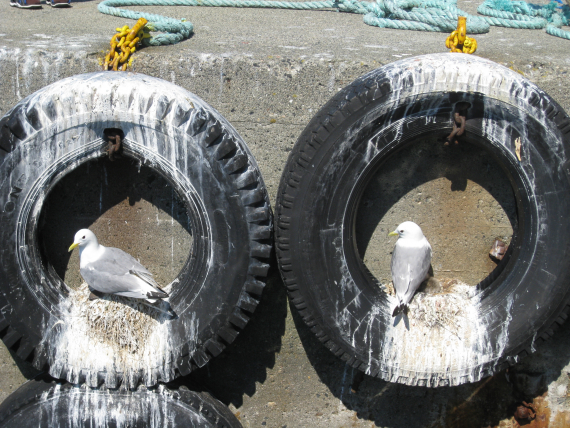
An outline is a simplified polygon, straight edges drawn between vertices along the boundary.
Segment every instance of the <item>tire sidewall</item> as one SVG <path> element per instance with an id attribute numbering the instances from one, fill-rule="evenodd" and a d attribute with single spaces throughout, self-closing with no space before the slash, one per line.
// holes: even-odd
<path id="1" fill-rule="evenodd" d="M 208 341 L 217 340 L 216 332 L 229 324 L 228 320 L 242 299 L 251 261 L 251 246 L 246 208 L 238 190 L 238 174 L 228 174 L 214 149 L 204 142 L 210 125 L 215 124 L 222 128 L 222 138 L 232 140 L 249 159 L 248 173 L 257 174 L 258 182 L 264 187 L 254 160 L 236 131 L 213 109 L 193 94 L 171 87 L 160 96 L 142 95 L 141 108 L 131 101 L 120 103 L 126 98 L 116 97 L 110 109 L 103 108 L 87 112 L 68 109 L 39 130 L 28 130 L 28 134 L 0 164 L 0 218 L 2 225 L 0 239 L 4 244 L 0 254 L 1 285 L 10 308 L 5 314 L 11 326 L 18 331 L 34 346 L 41 344 L 43 353 L 50 355 L 49 335 L 54 333 L 53 327 L 64 317 L 68 307 L 66 303 L 67 286 L 42 263 L 38 240 L 38 224 L 43 203 L 54 185 L 67 174 L 84 163 L 105 155 L 106 142 L 101 139 L 106 128 L 119 128 L 124 132 L 124 153 L 163 176 L 176 191 L 186 206 L 191 222 L 193 245 L 187 260 L 173 285 L 169 301 L 178 316 L 168 327 L 169 360 L 165 367 L 150 367 L 147 381 L 156 382 L 157 371 L 163 373 L 157 377 L 167 381 L 175 377 L 174 366 L 186 365 L 187 372 L 193 364 L 203 365 L 209 357 L 201 350 L 198 364 L 191 361 L 192 355 Z M 167 117 L 171 122 L 153 117 L 145 106 L 146 98 L 166 111 L 175 103 L 189 105 L 186 119 L 177 127 L 178 112 Z M 21 101 L 24 110 L 46 110 L 41 92 Z M 63 369 L 62 375 L 71 372 L 80 373 L 84 367 Z M 94 74 L 76 77 L 79 83 L 90 79 Z"/>
<path id="2" fill-rule="evenodd" d="M 358 256 L 354 239 L 356 206 L 370 175 L 389 157 L 423 135 L 447 135 L 451 129 L 453 109 L 457 101 L 471 102 L 466 128 L 469 142 L 482 145 L 497 159 L 510 179 L 517 201 L 519 221 L 512 257 L 500 275 L 488 286 L 480 289 L 475 300 L 489 345 L 472 381 L 492 373 L 506 357 L 512 363 L 523 349 L 529 349 L 529 331 L 539 331 L 553 322 L 568 302 L 568 270 L 564 261 L 568 254 L 566 242 L 570 242 L 570 228 L 561 220 L 568 215 L 570 186 L 564 157 L 558 156 L 570 142 L 537 107 L 520 101 L 520 92 L 530 90 L 526 84 L 512 87 L 511 92 L 519 95 L 508 102 L 501 97 L 473 92 L 454 91 L 453 81 L 449 85 L 449 91 L 437 92 L 430 83 L 411 83 L 400 75 L 406 75 L 406 67 L 396 64 L 388 71 L 378 70 L 363 77 L 361 81 L 374 81 L 384 88 L 382 96 L 332 130 L 318 149 L 297 183 L 294 209 L 286 212 L 291 218 L 287 226 L 290 247 L 303 248 L 302 254 L 281 254 L 289 263 L 284 279 L 305 277 L 310 287 L 295 287 L 303 295 L 305 318 L 318 321 L 319 337 L 334 350 L 340 345 L 350 363 L 374 375 L 389 379 L 400 362 L 381 359 L 387 325 L 392 321 L 388 297 L 379 287 Z M 457 379 L 472 377 L 473 367 L 463 367 L 441 375 Z M 310 141 L 315 132 L 313 123 L 298 140 Z M 521 162 L 516 158 L 515 141 L 521 137 L 523 155 Z M 416 378 L 424 369 L 419 366 L 406 371 L 405 377 Z M 284 175 L 279 194 L 283 195 L 291 181 Z M 282 201 L 278 200 L 278 215 L 283 214 Z M 341 92 L 336 100 L 349 97 Z M 291 156 L 289 166 L 295 159 L 298 152 Z M 301 176 L 300 169 L 289 167 Z"/>

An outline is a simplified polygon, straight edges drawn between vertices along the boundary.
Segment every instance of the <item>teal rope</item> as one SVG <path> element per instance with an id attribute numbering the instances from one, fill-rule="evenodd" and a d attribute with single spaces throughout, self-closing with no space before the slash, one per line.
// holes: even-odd
<path id="1" fill-rule="evenodd" d="M 570 40 L 570 31 L 563 30 L 552 25 L 548 25 L 546 28 L 546 32 L 551 35 L 558 37 L 564 38 Z"/>
<path id="2" fill-rule="evenodd" d="M 163 33 L 143 40 L 144 45 L 157 45 L 175 44 L 190 37 L 193 32 L 193 23 L 153 14 L 120 9 L 121 6 L 188 6 L 274 8 L 304 10 L 330 9 L 335 8 L 342 12 L 362 14 L 364 23 L 375 27 L 422 31 L 449 32 L 456 30 L 458 16 L 467 16 L 467 31 L 472 34 L 488 33 L 490 25 L 518 28 L 546 29 L 548 34 L 570 39 L 570 32 L 559 29 L 563 25 L 567 25 L 570 14 L 552 4 L 544 7 L 528 4 L 523 1 L 499 0 L 487 0 L 478 8 L 478 12 L 484 16 L 472 16 L 457 7 L 457 0 L 378 0 L 371 2 L 356 0 L 330 0 L 305 2 L 287 1 L 241 0 L 105 0 L 98 5 L 98 10 L 102 13 L 136 20 L 142 17 L 149 21 L 148 27 L 153 31 L 159 31 Z"/>
<path id="3" fill-rule="evenodd" d="M 548 5 L 544 6 L 529 4 L 523 1 L 499 0 L 485 0 L 485 2 L 479 6 L 477 10 L 490 25 L 524 29 L 542 29 L 546 28 L 546 33 L 559 37 L 565 38 L 570 40 L 570 32 L 560 29 L 564 25 L 569 25 L 570 9 L 568 6 L 559 7 L 558 3 L 553 1 Z"/>

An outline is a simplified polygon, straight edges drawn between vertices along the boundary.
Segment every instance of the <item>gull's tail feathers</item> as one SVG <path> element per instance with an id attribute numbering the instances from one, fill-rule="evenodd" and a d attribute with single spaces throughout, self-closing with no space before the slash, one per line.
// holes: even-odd
<path id="1" fill-rule="evenodd" d="M 402 303 L 395 307 L 395 308 L 392 314 L 392 317 L 395 317 L 401 313 L 407 311 L 408 307 L 408 304 L 406 303 Z"/>

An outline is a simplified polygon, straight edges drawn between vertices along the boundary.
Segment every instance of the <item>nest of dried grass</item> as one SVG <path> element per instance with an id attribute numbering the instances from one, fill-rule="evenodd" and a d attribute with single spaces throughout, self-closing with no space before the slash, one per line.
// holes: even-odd
<path id="1" fill-rule="evenodd" d="M 440 282 L 431 277 L 429 282 L 423 285 L 413 298 L 409 305 L 408 317 L 412 325 L 434 329 L 442 328 L 457 336 L 459 331 L 461 331 L 463 322 L 466 316 L 465 309 L 472 305 L 471 298 L 475 288 L 456 279 L 445 279 Z M 395 291 L 392 282 L 385 284 L 385 291 L 390 295 L 395 296 Z"/>
<path id="2" fill-rule="evenodd" d="M 77 289 L 71 290 L 69 298 L 72 308 L 73 315 L 82 319 L 84 325 L 85 333 L 90 340 L 101 343 L 114 349 L 118 355 L 122 354 L 126 357 L 143 352 L 153 331 L 164 321 L 165 317 L 161 312 L 136 300 L 112 295 L 106 295 L 102 298 L 89 301 L 90 290 L 85 282 Z"/>

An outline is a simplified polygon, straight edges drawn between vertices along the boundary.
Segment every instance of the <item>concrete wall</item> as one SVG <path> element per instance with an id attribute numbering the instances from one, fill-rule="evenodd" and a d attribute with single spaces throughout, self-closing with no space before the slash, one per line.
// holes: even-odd
<path id="1" fill-rule="evenodd" d="M 528 427 L 570 427 L 570 324 L 563 327 L 553 339 L 512 369 L 476 383 L 452 388 L 430 389 L 391 384 L 362 375 L 339 360 L 319 343 L 288 303 L 276 266 L 270 273 L 266 292 L 251 322 L 228 350 L 184 382 L 197 382 L 227 404 L 246 427 L 459 427 L 514 426 L 513 414 L 521 401 L 534 402 L 539 415 Z M 363 25 L 360 16 L 326 12 L 306 12 L 265 10 L 148 8 L 152 12 L 181 17 L 190 14 L 197 28 L 195 37 L 177 46 L 144 49 L 136 55 L 133 70 L 171 81 L 197 94 L 218 110 L 233 124 L 255 154 L 273 203 L 279 181 L 289 153 L 301 131 L 318 109 L 337 91 L 365 72 L 404 56 L 441 51 L 445 35 L 381 30 Z M 393 243 L 383 238 L 406 214 L 424 226 L 426 233 L 437 250 L 433 260 L 437 277 L 457 277 L 474 284 L 494 267 L 486 254 L 495 236 L 510 237 L 513 203 L 501 173 L 486 155 L 466 146 L 451 155 L 440 148 L 430 154 L 435 164 L 421 167 L 429 142 L 420 142 L 416 148 L 375 179 L 380 189 L 398 181 L 387 193 L 372 187 L 367 191 L 362 212 L 361 246 L 366 264 L 380 278 L 388 278 L 388 259 Z M 0 115 L 5 113 L 22 98 L 49 83 L 74 74 L 98 70 L 101 55 L 114 28 L 129 21 L 97 14 L 93 2 L 78 2 L 69 10 L 44 9 L 24 17 L 25 11 L 9 8 L 6 1 L 0 7 Z M 82 222 L 93 223 L 105 245 L 120 246 L 132 252 L 167 282 L 178 265 L 171 236 L 181 236 L 176 254 L 183 254 L 192 239 L 171 195 L 154 196 L 146 176 L 129 187 L 118 187 L 104 196 L 104 209 L 93 203 L 80 220 L 82 205 L 60 194 L 52 204 L 76 204 L 66 220 L 66 230 L 73 230 Z M 568 42 L 539 32 L 493 28 L 490 34 L 478 36 L 479 54 L 519 70 L 570 111 Z M 1 346 L 0 351 L 0 400 L 35 373 L 31 367 Z M 67 259 L 60 247 L 70 244 L 59 229 L 46 231 L 46 240 L 58 249 L 59 270 L 71 283 L 78 282 L 76 258 Z M 144 217 L 152 218 L 157 231 L 150 236 L 124 241 L 148 227 Z M 99 183 L 87 190 L 95 198 L 103 194 Z M 61 211 L 56 207 L 45 216 L 56 220 Z M 399 173 L 399 169 L 420 170 L 419 176 Z M 475 159 L 467 169 L 460 162 Z M 56 25 L 58 19 L 66 19 L 67 26 Z M 164 260 L 153 255 L 169 253 Z"/>

